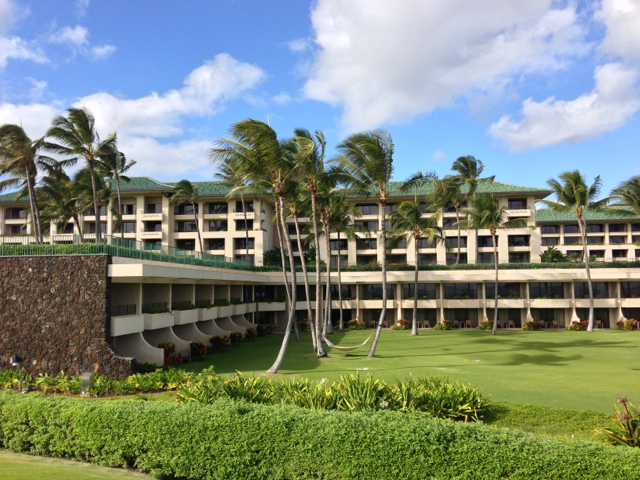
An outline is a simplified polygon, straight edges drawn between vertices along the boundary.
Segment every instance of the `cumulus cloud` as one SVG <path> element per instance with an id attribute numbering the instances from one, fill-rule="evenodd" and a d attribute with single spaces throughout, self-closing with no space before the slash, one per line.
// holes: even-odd
<path id="1" fill-rule="evenodd" d="M 77 25 L 73 28 L 66 26 L 53 33 L 49 37 L 49 42 L 55 44 L 68 44 L 72 49 L 77 50 L 89 43 L 88 42 L 88 38 L 89 32 L 87 28 Z"/>
<path id="2" fill-rule="evenodd" d="M 44 136 L 49 127 L 54 116 L 62 113 L 56 106 L 38 103 L 28 104 L 22 104 L 0 103 L 0 124 L 21 124 L 29 136 L 33 139 Z"/>
<path id="3" fill-rule="evenodd" d="M 37 101 L 41 99 L 47 86 L 47 82 L 43 80 L 39 81 L 32 78 L 26 78 L 31 83 L 32 87 L 29 92 L 29 96 L 32 101 Z"/>
<path id="4" fill-rule="evenodd" d="M 5 68 L 9 59 L 26 60 L 30 60 L 41 64 L 50 62 L 49 60 L 35 42 L 30 42 L 15 36 L 13 37 L 0 37 L 0 70 Z"/>
<path id="5" fill-rule="evenodd" d="M 636 0 L 603 0 L 600 8 L 594 17 L 603 22 L 607 29 L 605 37 L 599 47 L 600 52 L 607 55 L 619 56 L 631 61 L 640 61 L 640 3 Z"/>
<path id="6" fill-rule="evenodd" d="M 573 2 L 561 7 L 554 0 L 488 0 L 484 2 L 473 0 L 450 1 L 396 0 L 392 2 L 381 0 L 319 0 L 312 11 L 312 23 L 318 49 L 303 91 L 307 98 L 323 101 L 343 108 L 343 124 L 347 130 L 374 128 L 385 123 L 405 122 L 440 107 L 449 105 L 458 98 L 482 94 L 502 88 L 515 77 L 531 73 L 551 73 L 564 68 L 577 56 L 586 54 L 591 47 L 585 40 L 586 30 L 580 22 Z"/>
<path id="7" fill-rule="evenodd" d="M 272 97 L 273 102 L 274 102 L 278 105 L 285 105 L 291 102 L 292 100 L 291 96 L 285 92 L 284 91 L 279 94 Z"/>
<path id="8" fill-rule="evenodd" d="M 594 76 L 595 84 L 594 90 L 570 101 L 557 100 L 553 96 L 541 102 L 536 102 L 530 99 L 524 101 L 520 121 L 514 121 L 509 114 L 490 126 L 489 133 L 495 138 L 503 141 L 513 151 L 529 150 L 564 142 L 577 143 L 620 127 L 636 112 L 640 109 L 640 100 L 637 87 L 638 71 L 618 63 L 611 63 L 596 68 Z"/>
<path id="9" fill-rule="evenodd" d="M 79 18 L 83 17 L 88 9 L 89 8 L 90 0 L 76 0 L 75 5 L 76 3 L 76 16 Z"/>
<path id="10" fill-rule="evenodd" d="M 303 38 L 295 39 L 287 43 L 288 48 L 293 52 L 297 52 L 296 53 L 305 51 L 311 48 L 311 43 L 309 39 Z"/>
<path id="11" fill-rule="evenodd" d="M 95 59 L 105 59 L 109 57 L 116 51 L 116 47 L 112 45 L 102 45 L 104 46 L 92 47 L 91 51 Z"/>
<path id="12" fill-rule="evenodd" d="M 431 156 L 431 160 L 436 162 L 440 162 L 448 160 L 448 156 L 442 151 L 438 149 L 436 150 L 435 150 Z"/>

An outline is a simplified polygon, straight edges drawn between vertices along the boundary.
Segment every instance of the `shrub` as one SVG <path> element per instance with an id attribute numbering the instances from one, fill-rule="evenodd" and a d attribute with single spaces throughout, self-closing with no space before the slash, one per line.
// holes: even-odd
<path id="1" fill-rule="evenodd" d="M 614 329 L 619 330 L 631 331 L 635 328 L 636 322 L 634 319 L 628 319 L 616 322 L 616 327 L 615 325 Z"/>
<path id="2" fill-rule="evenodd" d="M 198 359 L 199 360 L 203 359 L 205 354 L 207 354 L 207 349 L 203 342 L 191 342 L 190 345 L 190 351 L 192 358 Z"/>
<path id="3" fill-rule="evenodd" d="M 580 331 L 587 331 L 588 321 L 573 321 L 570 323 L 572 324 L 565 327 L 567 330 Z"/>
<path id="4" fill-rule="evenodd" d="M 541 330 L 542 325 L 541 322 L 535 321 L 528 321 L 530 322 L 525 322 L 522 327 L 523 330 L 528 331 L 537 331 Z"/>
<path id="5" fill-rule="evenodd" d="M 257 327 L 257 332 L 259 337 L 263 337 L 274 333 L 274 329 L 273 325 L 269 324 L 259 324 Z"/>
<path id="6" fill-rule="evenodd" d="M 617 445 L 622 445 L 635 448 L 640 448 L 640 408 L 635 406 L 628 401 L 627 397 L 621 395 L 617 400 L 614 410 L 614 415 L 611 419 L 613 423 L 613 427 L 600 429 L 595 431 L 604 437 L 609 443 Z"/>
<path id="7" fill-rule="evenodd" d="M 171 313 L 171 311 L 168 307 L 164 306 L 165 307 L 161 307 L 147 308 L 146 313 L 150 314 L 154 314 Z"/>
<path id="8" fill-rule="evenodd" d="M 164 356 L 166 357 L 175 352 L 175 344 L 169 341 L 158 342 L 158 348 L 163 348 L 164 350 Z"/>
<path id="9" fill-rule="evenodd" d="M 490 320 L 486 321 L 484 321 L 480 322 L 476 328 L 480 330 L 492 330 L 494 321 Z"/>
<path id="10" fill-rule="evenodd" d="M 308 331 L 309 325 L 308 321 L 306 319 L 298 322 L 297 321 L 297 325 L 300 332 L 304 332 Z"/>
<path id="11" fill-rule="evenodd" d="M 396 330 L 408 330 L 412 327 L 410 327 L 410 322 L 407 320 L 398 320 L 396 324 L 393 325 L 389 328 Z"/>
<path id="12" fill-rule="evenodd" d="M 229 306 L 230 304 L 229 300 L 225 299 L 221 299 L 219 300 L 215 300 L 213 306 Z"/>
<path id="13" fill-rule="evenodd" d="M 433 328 L 436 330 L 451 330 L 453 327 L 453 322 L 446 320 L 443 322 L 437 322 Z"/>
<path id="14" fill-rule="evenodd" d="M 232 332 L 230 335 L 231 345 L 233 346 L 237 346 L 243 339 L 243 334 L 239 332 Z"/>
<path id="15" fill-rule="evenodd" d="M 199 307 L 193 304 L 189 303 L 184 303 L 182 304 L 178 304 L 173 307 L 174 312 L 175 311 L 180 311 L 193 310 L 199 308 Z"/>
<path id="16" fill-rule="evenodd" d="M 360 322 L 356 319 L 353 319 L 348 322 L 349 328 L 349 330 L 363 330 L 367 327 L 366 326 L 364 322 Z"/>
<path id="17" fill-rule="evenodd" d="M 82 460 L 114 467 L 133 467 L 157 477 L 222 479 L 241 478 L 279 479 L 283 478 L 370 479 L 476 478 L 616 480 L 640 478 L 640 450 L 622 449 L 585 441 L 548 438 L 475 424 L 445 421 L 417 413 L 316 411 L 288 405 L 262 405 L 224 399 L 209 405 L 127 400 L 118 402 L 49 397 L 38 394 L 20 395 L 6 391 L 0 394 L 0 446 L 21 452 Z M 381 454 L 380 445 L 390 450 Z"/>
<path id="18" fill-rule="evenodd" d="M 245 335 L 245 340 L 248 341 L 252 341 L 256 338 L 257 334 L 255 329 L 254 328 L 250 328 L 246 330 Z"/>
<path id="19" fill-rule="evenodd" d="M 229 341 L 226 336 L 214 336 L 210 338 L 211 349 L 208 349 L 209 353 L 216 353 L 223 352 L 227 345 Z"/>
<path id="20" fill-rule="evenodd" d="M 138 363 L 137 366 L 137 373 L 141 373 L 141 374 L 154 372 L 160 368 L 162 368 L 154 364 L 150 363 Z"/>
<path id="21" fill-rule="evenodd" d="M 180 365 L 182 362 L 182 358 L 180 354 L 181 353 L 171 353 L 166 357 L 165 361 L 165 365 L 169 366 Z"/>

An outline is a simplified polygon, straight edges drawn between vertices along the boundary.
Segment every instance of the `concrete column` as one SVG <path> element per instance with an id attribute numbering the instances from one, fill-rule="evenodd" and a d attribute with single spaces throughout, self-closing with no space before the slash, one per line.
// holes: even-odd
<path id="1" fill-rule="evenodd" d="M 509 259 L 508 236 L 507 231 L 503 230 L 498 233 L 498 263 L 508 263 Z"/>
<path id="2" fill-rule="evenodd" d="M 142 241 L 142 235 L 144 231 L 144 223 L 142 220 L 143 215 L 146 209 L 146 197 L 143 195 L 137 195 L 136 198 L 136 238 L 138 241 Z"/>
<path id="3" fill-rule="evenodd" d="M 207 240 L 201 237 L 204 231 L 204 213 L 205 203 L 206 202 L 202 201 L 197 203 L 198 207 L 197 220 L 197 227 L 199 230 L 203 245 L 201 250 L 198 240 L 196 238 L 196 251 L 202 252 L 206 251 L 207 247 Z"/>
<path id="4" fill-rule="evenodd" d="M 576 308 L 576 304 L 574 283 L 573 280 L 570 284 L 571 290 L 571 302 L 572 310 L 571 317 L 568 324 L 569 325 L 574 321 L 580 321 L 579 317 L 577 315 Z"/>
<path id="5" fill-rule="evenodd" d="M 174 234 L 174 220 L 173 209 L 170 205 L 170 199 L 163 195 L 162 198 L 162 211 L 163 215 L 162 228 L 162 243 L 166 245 L 171 247 L 175 247 L 173 236 Z"/>
<path id="6" fill-rule="evenodd" d="M 533 321 L 533 318 L 531 312 L 530 290 L 529 282 L 525 282 L 527 283 L 524 283 L 525 291 L 525 295 L 526 315 L 525 321 L 528 322 Z"/>

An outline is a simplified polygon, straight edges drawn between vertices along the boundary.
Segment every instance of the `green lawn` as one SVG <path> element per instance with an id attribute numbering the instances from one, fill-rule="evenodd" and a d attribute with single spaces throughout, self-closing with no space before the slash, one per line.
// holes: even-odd
<path id="1" fill-rule="evenodd" d="M 103 479 L 108 480 L 115 479 L 119 480 L 150 479 L 153 477 L 143 474 L 120 469 L 102 467 L 91 464 L 15 453 L 0 448 L 0 479 L 5 480 L 68 480 Z"/>
<path id="2" fill-rule="evenodd" d="M 494 400 L 578 410 L 591 410 L 610 413 L 617 396 L 626 395 L 633 403 L 640 404 L 640 332 L 609 331 L 583 332 L 557 331 L 528 332 L 522 331 L 499 331 L 496 337 L 482 331 L 421 331 L 419 337 L 411 337 L 408 331 L 384 330 L 374 359 L 367 358 L 368 346 L 358 350 L 346 352 L 328 348 L 329 358 L 318 360 L 311 350 L 311 334 L 303 334 L 301 343 L 297 343 L 292 339 L 280 373 L 282 377 L 335 378 L 346 373 L 371 373 L 390 382 L 409 375 L 439 374 L 482 387 Z M 185 366 L 197 372 L 212 364 L 219 374 L 232 373 L 237 370 L 245 373 L 264 372 L 274 361 L 282 340 L 282 335 L 273 335 L 229 349 L 226 353 L 207 356 L 205 361 Z M 355 345 L 362 342 L 372 331 L 359 331 L 333 335 L 331 341 L 339 345 Z"/>

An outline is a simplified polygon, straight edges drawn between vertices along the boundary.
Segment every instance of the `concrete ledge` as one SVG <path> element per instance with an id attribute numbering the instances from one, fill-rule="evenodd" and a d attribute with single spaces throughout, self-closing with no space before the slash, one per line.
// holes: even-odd
<path id="1" fill-rule="evenodd" d="M 140 314 L 141 315 L 134 315 L 111 317 L 111 336 L 113 337 L 127 335 L 134 333 L 142 332 L 144 329 L 144 315 Z"/>
<path id="2" fill-rule="evenodd" d="M 161 313 L 157 314 L 144 314 L 144 330 L 154 330 L 169 327 L 174 325 L 174 316 L 170 313 Z"/>
<path id="3" fill-rule="evenodd" d="M 191 310 L 180 310 L 182 311 L 176 310 L 172 311 L 174 319 L 174 325 L 186 325 L 184 324 L 194 323 L 198 321 L 198 309 Z"/>
<path id="4" fill-rule="evenodd" d="M 163 349 L 152 346 L 147 342 L 141 333 L 134 333 L 132 334 L 120 336 L 114 339 L 114 348 L 119 355 L 127 356 L 136 358 L 137 362 L 142 363 L 151 363 L 160 366 L 164 365 L 164 353 Z"/>
<path id="5" fill-rule="evenodd" d="M 162 329 L 150 330 L 145 330 L 142 334 L 146 341 L 150 344 L 156 346 L 161 342 L 168 341 L 175 344 L 175 351 L 178 352 L 190 349 L 190 342 L 183 340 L 176 335 L 171 327 L 167 327 Z"/>
<path id="6" fill-rule="evenodd" d="M 225 330 L 221 328 L 217 325 L 215 320 L 211 320 L 209 321 L 198 322 L 197 327 L 200 331 L 207 335 L 212 336 L 225 336 L 229 337 L 232 332 Z"/>
<path id="7" fill-rule="evenodd" d="M 207 335 L 198 329 L 195 323 L 191 323 L 189 324 L 181 325 L 177 325 L 173 327 L 174 333 L 180 338 L 187 341 L 192 342 L 201 342 L 205 344 L 205 346 L 209 344 L 209 340 L 212 335 Z"/>
<path id="8" fill-rule="evenodd" d="M 230 317 L 233 313 L 233 305 L 228 305 L 230 306 L 223 306 L 217 307 L 217 318 Z"/>
<path id="9" fill-rule="evenodd" d="M 265 302 L 258 302 L 256 305 L 256 311 L 263 312 L 275 311 L 273 312 L 281 311 L 286 311 L 286 302 L 273 302 L 269 303 Z M 303 302 L 304 308 L 306 308 L 306 302 Z"/>
<path id="10" fill-rule="evenodd" d="M 245 316 L 233 316 L 232 319 L 233 323 L 241 327 L 243 327 L 247 329 L 252 328 L 255 330 L 257 327 L 256 325 L 248 321 Z"/>
<path id="11" fill-rule="evenodd" d="M 238 326 L 232 321 L 230 317 L 222 317 L 224 318 L 219 318 L 215 320 L 216 323 L 220 328 L 229 332 L 236 332 L 240 333 L 244 335 L 246 331 L 246 328 Z"/>
<path id="12" fill-rule="evenodd" d="M 216 308 L 199 308 L 198 310 L 197 308 L 198 316 L 198 320 L 199 322 L 204 321 L 213 320 L 216 318 L 217 310 Z"/>

